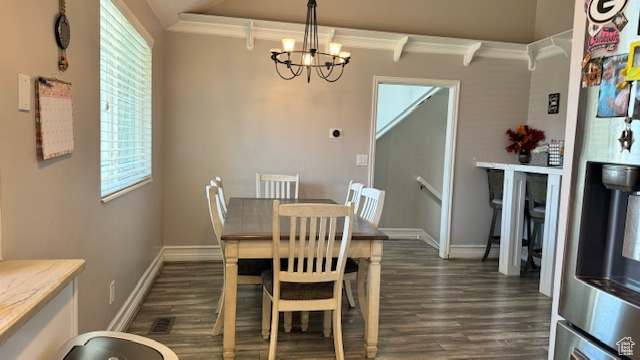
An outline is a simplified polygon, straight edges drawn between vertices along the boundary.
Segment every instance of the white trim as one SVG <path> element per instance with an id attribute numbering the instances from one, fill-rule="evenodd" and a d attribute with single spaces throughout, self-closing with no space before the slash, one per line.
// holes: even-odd
<path id="1" fill-rule="evenodd" d="M 154 282 L 165 262 L 180 261 L 187 261 L 191 262 L 202 261 L 223 261 L 220 245 L 212 246 L 164 246 L 149 266 L 138 282 L 138 283 L 114 318 L 108 326 L 107 330 L 124 332 L 128 327 Z"/>
<path id="2" fill-rule="evenodd" d="M 345 47 L 385 50 L 389 51 L 395 61 L 400 61 L 402 54 L 407 52 L 458 55 L 462 56 L 461 62 L 467 67 L 474 57 L 496 58 L 529 61 L 529 67 L 537 60 L 561 54 L 566 54 L 566 42 L 571 40 L 571 30 L 528 44 L 475 40 L 397 33 L 318 26 L 319 43 L 331 41 L 340 42 Z M 179 13 L 177 22 L 167 28 L 168 31 L 175 32 L 233 37 L 247 39 L 247 30 L 250 26 L 254 38 L 279 42 L 284 38 L 292 38 L 302 40 L 304 32 L 304 25 L 290 23 L 189 13 Z"/>
<path id="3" fill-rule="evenodd" d="M 211 246 L 166 246 L 163 248 L 164 252 L 164 262 L 179 261 L 222 261 L 223 259 L 221 249 L 219 245 L 213 245 Z"/>
<path id="4" fill-rule="evenodd" d="M 124 332 L 126 330 L 133 319 L 137 311 L 161 269 L 163 264 L 163 259 L 164 247 L 151 263 L 148 268 L 142 276 L 133 290 L 123 305 L 109 325 L 107 330 Z"/>
<path id="5" fill-rule="evenodd" d="M 139 33 L 145 40 L 152 49 L 154 43 L 154 39 L 149 33 L 124 2 L 123 0 L 109 0 L 122 14 Z"/>
<path id="6" fill-rule="evenodd" d="M 137 183 L 120 190 L 114 193 L 108 195 L 101 198 L 101 203 L 106 203 L 139 188 L 152 182 L 154 180 L 151 178 L 147 178 Z"/>

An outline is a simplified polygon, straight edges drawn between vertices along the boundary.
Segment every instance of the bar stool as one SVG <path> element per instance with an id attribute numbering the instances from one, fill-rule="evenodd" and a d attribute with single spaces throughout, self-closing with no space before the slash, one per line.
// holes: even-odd
<path id="1" fill-rule="evenodd" d="M 489 186 L 489 204 L 493 211 L 489 234 L 485 253 L 481 261 L 486 261 L 491 249 L 492 244 L 500 245 L 500 235 L 495 235 L 495 229 L 498 216 L 501 214 L 503 203 L 502 196 L 503 198 L 503 193 L 504 171 L 495 169 L 486 169 L 487 173 Z M 530 221 L 526 205 L 525 207 L 525 212 L 524 216 L 526 229 L 529 228 Z M 522 246 L 527 246 L 531 237 L 529 233 L 525 232 L 527 235 L 527 239 L 523 239 Z"/>
<path id="2" fill-rule="evenodd" d="M 530 268 L 534 268 L 535 266 L 533 258 L 542 259 L 542 243 L 544 228 L 545 213 L 547 189 L 547 175 L 537 174 L 527 174 L 526 179 L 526 189 L 528 201 L 528 210 L 530 217 L 533 221 L 533 231 L 528 246 L 528 254 L 526 263 L 524 269 L 521 273 L 521 276 L 524 276 Z"/>

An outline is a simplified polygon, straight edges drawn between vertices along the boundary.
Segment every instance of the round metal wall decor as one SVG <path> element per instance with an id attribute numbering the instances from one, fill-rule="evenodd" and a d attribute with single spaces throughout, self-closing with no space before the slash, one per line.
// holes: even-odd
<path id="1" fill-rule="evenodd" d="M 68 19 L 64 13 L 61 13 L 56 22 L 55 29 L 55 35 L 58 45 L 61 49 L 65 49 L 69 46 L 70 40 L 70 25 Z"/>

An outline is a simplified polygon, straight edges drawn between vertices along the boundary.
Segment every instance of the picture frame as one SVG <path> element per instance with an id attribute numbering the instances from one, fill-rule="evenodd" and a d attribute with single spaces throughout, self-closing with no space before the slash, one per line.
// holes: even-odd
<path id="1" fill-rule="evenodd" d="M 601 82 L 599 86 L 599 91 L 596 118 L 626 117 L 628 113 L 631 87 L 624 74 L 628 62 L 628 58 L 632 54 L 622 54 L 604 58 Z"/>
<path id="2" fill-rule="evenodd" d="M 640 80 L 640 41 L 630 43 L 629 56 L 627 62 L 627 68 L 626 81 L 633 81 Z"/>
<path id="3" fill-rule="evenodd" d="M 554 94 L 549 94 L 548 101 L 548 114 L 558 114 L 559 110 L 560 93 L 552 93 Z"/>

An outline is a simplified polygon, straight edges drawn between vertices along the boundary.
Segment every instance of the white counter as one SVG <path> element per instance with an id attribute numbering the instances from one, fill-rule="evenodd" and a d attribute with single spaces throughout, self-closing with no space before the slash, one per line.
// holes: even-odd
<path id="1" fill-rule="evenodd" d="M 478 161 L 476 167 L 499 169 L 504 170 L 504 183 L 499 268 L 499 272 L 508 275 L 519 275 L 521 264 L 521 247 L 524 219 L 525 194 L 526 182 L 526 173 L 548 174 L 544 230 L 543 235 L 543 252 L 541 261 L 540 282 L 539 291 L 548 296 L 552 295 L 553 289 L 554 267 L 561 179 L 563 172 L 561 167 L 553 167 L 507 163 L 484 162 Z"/>
<path id="2" fill-rule="evenodd" d="M 61 345 L 60 340 L 70 334 L 77 334 L 77 305 L 76 278 L 85 266 L 85 260 L 22 260 L 0 261 L 0 354 L 12 354 L 10 358 L 41 358 L 40 353 L 52 350 L 44 347 L 55 347 Z M 65 326 L 64 334 L 57 333 L 60 326 Z M 60 311 L 61 307 L 66 309 L 64 315 Z M 55 321 L 64 325 L 51 324 Z M 52 339 L 48 345 L 46 339 Z"/>

